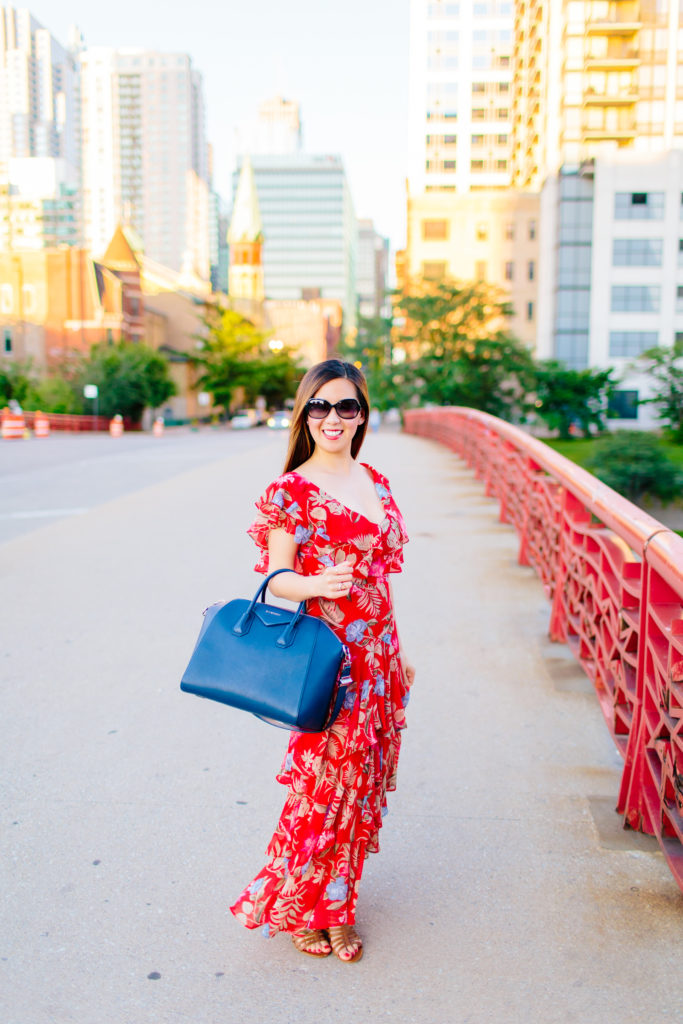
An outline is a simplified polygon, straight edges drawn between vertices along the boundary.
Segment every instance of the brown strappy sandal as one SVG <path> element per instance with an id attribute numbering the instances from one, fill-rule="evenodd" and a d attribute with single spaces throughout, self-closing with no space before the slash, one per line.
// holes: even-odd
<path id="1" fill-rule="evenodd" d="M 352 963 L 357 962 L 363 957 L 363 946 L 361 938 L 351 925 L 340 925 L 338 926 L 331 926 L 327 929 L 329 936 L 329 940 L 332 946 L 332 950 L 338 958 L 345 963 Z M 350 957 L 341 955 L 344 950 L 349 947 L 357 947 L 355 954 Z"/>
<path id="2" fill-rule="evenodd" d="M 313 957 L 328 957 L 332 952 L 332 948 L 325 932 L 319 929 L 304 929 L 290 933 L 293 944 L 298 951 Z M 326 951 L 320 950 L 315 950 L 313 947 L 323 944 L 328 947 Z"/>

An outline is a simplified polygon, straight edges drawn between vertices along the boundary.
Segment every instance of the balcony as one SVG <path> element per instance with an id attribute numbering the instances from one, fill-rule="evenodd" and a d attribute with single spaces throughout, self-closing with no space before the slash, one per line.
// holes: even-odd
<path id="1" fill-rule="evenodd" d="M 583 106 L 630 106 L 637 102 L 639 98 L 637 91 L 631 91 L 618 94 L 610 94 L 589 89 L 584 93 Z"/>
<path id="2" fill-rule="evenodd" d="M 582 137 L 583 141 L 608 141 L 627 142 L 632 140 L 636 137 L 637 131 L 635 126 L 629 127 L 619 126 L 615 128 L 584 128 L 582 132 Z"/>
<path id="3" fill-rule="evenodd" d="M 637 20 L 627 19 L 601 19 L 587 22 L 585 31 L 587 35 L 597 35 L 620 36 L 626 37 L 636 34 L 642 26 L 641 22 Z"/>
<path id="4" fill-rule="evenodd" d="M 615 55 L 593 56 L 587 56 L 585 62 L 585 67 L 587 71 L 596 70 L 633 70 L 640 66 L 640 59 L 637 51 L 633 50 L 627 50 Z"/>

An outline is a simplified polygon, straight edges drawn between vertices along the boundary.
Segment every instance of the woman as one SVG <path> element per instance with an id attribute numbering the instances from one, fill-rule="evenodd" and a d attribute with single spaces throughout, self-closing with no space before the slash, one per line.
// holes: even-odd
<path id="1" fill-rule="evenodd" d="M 306 600 L 308 613 L 322 617 L 350 649 L 352 683 L 334 726 L 322 733 L 293 733 L 278 781 L 289 787 L 279 824 L 267 849 L 269 861 L 230 910 L 248 928 L 263 926 L 268 934 L 288 930 L 297 949 L 311 956 L 327 956 L 334 952 L 344 962 L 357 962 L 363 954 L 362 941 L 353 927 L 358 888 L 366 855 L 379 849 L 378 833 L 386 806 L 386 791 L 394 789 L 404 711 L 415 672 L 403 657 L 394 620 L 388 572 L 400 571 L 406 532 L 386 479 L 372 468 L 356 461 L 367 427 L 369 404 L 365 378 L 354 365 L 338 360 L 327 360 L 309 370 L 298 387 L 284 474 L 271 484 L 257 504 L 258 516 L 248 531 L 262 550 L 257 571 L 294 568 L 298 574 L 282 573 L 269 584 L 273 594 L 295 602 Z"/>

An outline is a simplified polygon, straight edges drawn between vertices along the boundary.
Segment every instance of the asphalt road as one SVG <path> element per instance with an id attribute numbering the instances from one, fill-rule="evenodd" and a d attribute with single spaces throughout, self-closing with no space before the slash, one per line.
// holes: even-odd
<path id="1" fill-rule="evenodd" d="M 653 839 L 623 832 L 614 811 L 621 767 L 588 681 L 564 650 L 546 640 L 549 609 L 533 571 L 516 565 L 517 541 L 471 474 L 450 452 L 421 439 L 383 433 L 369 438 L 363 455 L 389 476 L 410 531 L 405 573 L 395 582 L 400 630 L 418 668 L 399 774 L 382 835 L 382 852 L 368 861 L 360 893 L 358 923 L 367 952 L 356 966 L 304 958 L 283 935 L 270 940 L 246 931 L 227 913 L 228 905 L 259 868 L 284 795 L 275 781 L 287 735 L 243 714 L 181 694 L 177 685 L 208 602 L 254 591 L 254 548 L 245 535 L 256 497 L 281 468 L 285 438 L 258 431 L 238 437 L 218 433 L 150 438 L 51 439 L 0 450 L 3 509 L 24 532 L 0 543 L 0 907 L 0 1024 L 419 1024 L 634 1024 L 679 1021 L 683 996 L 680 963 L 683 900 Z M 63 509 L 50 519 L 25 514 Z"/>
<path id="2" fill-rule="evenodd" d="M 117 497 L 163 481 L 191 469 L 273 443 L 274 434 L 265 428 L 237 431 L 219 427 L 192 431 L 186 428 L 170 428 L 158 439 L 147 433 L 128 433 L 118 440 L 101 433 L 86 434 L 53 433 L 48 439 L 0 442 L 0 543 L 45 524 L 71 516 L 81 516 L 93 508 Z"/>

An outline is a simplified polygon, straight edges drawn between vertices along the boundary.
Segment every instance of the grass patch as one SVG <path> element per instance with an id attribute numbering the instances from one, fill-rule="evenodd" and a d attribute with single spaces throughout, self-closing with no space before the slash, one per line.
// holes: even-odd
<path id="1" fill-rule="evenodd" d="M 591 458 L 599 441 L 597 438 L 580 438 L 571 440 L 549 439 L 542 439 L 545 444 L 580 466 L 585 467 L 585 462 Z M 683 446 L 667 440 L 659 439 L 660 447 L 669 458 L 683 469 Z"/>

